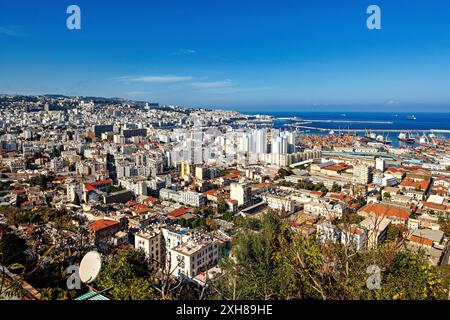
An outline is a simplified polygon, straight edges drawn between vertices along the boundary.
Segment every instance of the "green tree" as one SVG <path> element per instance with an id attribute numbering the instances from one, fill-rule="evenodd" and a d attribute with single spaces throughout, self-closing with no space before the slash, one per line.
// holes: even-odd
<path id="1" fill-rule="evenodd" d="M 337 193 L 341 192 L 342 188 L 337 183 L 333 183 L 333 185 L 331 189 L 331 192 L 336 193 Z"/>
<path id="2" fill-rule="evenodd" d="M 130 247 L 120 251 L 108 261 L 101 271 L 99 276 L 95 282 L 95 284 L 99 290 L 103 290 L 113 288 L 105 294 L 110 298 L 118 300 L 142 300 L 155 299 L 157 295 L 154 288 L 154 281 L 153 270 L 150 262 L 145 253 L 141 250 L 138 251 Z"/>
<path id="3" fill-rule="evenodd" d="M 226 220 L 227 221 L 233 221 L 234 213 L 230 211 L 228 211 L 224 213 L 222 217 L 222 219 Z"/>
<path id="4" fill-rule="evenodd" d="M 450 222 L 448 217 L 444 217 L 440 216 L 439 219 L 440 228 L 444 233 L 446 237 L 450 237 Z"/>
<path id="5" fill-rule="evenodd" d="M 390 223 L 387 229 L 387 235 L 386 240 L 389 241 L 397 242 L 400 239 L 401 235 L 401 228 L 397 225 Z"/>
<path id="6" fill-rule="evenodd" d="M 284 237 L 286 229 L 285 230 L 279 217 L 273 213 L 269 213 L 262 218 L 260 228 L 257 232 L 250 228 L 250 224 L 245 225 L 242 230 L 233 240 L 233 245 L 232 258 L 227 258 L 221 261 L 221 265 L 225 272 L 217 284 L 218 290 L 221 298 L 234 299 L 274 299 L 279 297 L 279 293 L 284 283 L 277 273 L 277 263 L 274 257 L 276 251 L 280 249 L 280 237 Z"/>
<path id="7" fill-rule="evenodd" d="M 217 205 L 217 210 L 218 214 L 224 214 L 229 209 L 228 204 L 224 201 L 219 201 Z"/>
<path id="8" fill-rule="evenodd" d="M 277 177 L 281 179 L 283 179 L 287 176 L 293 175 L 292 174 L 292 172 L 286 169 L 282 168 L 280 168 L 277 173 Z"/>
<path id="9" fill-rule="evenodd" d="M 244 225 L 233 240 L 232 257 L 223 260 L 221 264 L 225 274 L 214 283 L 218 298 L 237 299 L 325 299 L 329 300 L 354 299 L 448 299 L 448 282 L 443 271 L 430 264 L 423 252 L 410 251 L 404 247 L 389 241 L 373 249 L 354 250 L 339 243 L 320 243 L 313 237 L 294 232 L 273 213 L 269 213 L 261 221 L 259 230 L 253 230 Z M 379 267 L 381 274 L 379 289 L 372 290 L 367 288 L 368 268 L 374 266 Z"/>

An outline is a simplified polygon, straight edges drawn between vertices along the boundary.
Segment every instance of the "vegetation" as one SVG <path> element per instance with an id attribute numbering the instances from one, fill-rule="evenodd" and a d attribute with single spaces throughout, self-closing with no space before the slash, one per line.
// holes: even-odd
<path id="1" fill-rule="evenodd" d="M 67 286 L 67 279 L 69 275 L 66 271 L 67 267 L 70 265 L 69 261 L 64 262 L 56 261 L 52 261 L 51 263 L 42 265 L 33 272 L 28 280 L 41 294 L 41 298 L 44 300 L 67 299 L 72 299 L 80 293 L 74 290 L 69 290 Z"/>
<path id="2" fill-rule="evenodd" d="M 233 221 L 234 217 L 235 216 L 233 212 L 229 211 L 228 211 L 224 213 L 221 218 L 224 220 L 229 221 Z"/>
<path id="3" fill-rule="evenodd" d="M 387 229 L 387 236 L 386 240 L 388 241 L 397 242 L 402 238 L 402 229 L 397 225 L 390 223 Z"/>
<path id="4" fill-rule="evenodd" d="M 358 224 L 365 219 L 361 216 L 355 213 L 344 213 L 340 219 L 340 223 L 349 224 Z"/>
<path id="5" fill-rule="evenodd" d="M 8 226 L 4 224 L 0 224 L 0 263 L 7 266 L 11 265 L 15 263 L 24 264 L 26 263 L 26 258 L 25 251 L 27 247 L 26 241 L 15 234 Z"/>
<path id="6" fill-rule="evenodd" d="M 338 184 L 334 183 L 331 189 L 331 192 L 336 193 L 337 193 L 341 192 L 342 188 Z"/>
<path id="7" fill-rule="evenodd" d="M 283 179 L 287 176 L 293 175 L 292 174 L 292 172 L 286 169 L 282 168 L 280 168 L 277 173 L 276 178 L 277 179 Z"/>
<path id="8" fill-rule="evenodd" d="M 32 186 L 40 186 L 41 190 L 43 191 L 47 190 L 47 183 L 52 181 L 54 180 L 54 176 L 50 174 L 48 175 L 41 175 L 32 177 L 26 181 L 26 182 Z"/>
<path id="9" fill-rule="evenodd" d="M 23 224 L 29 224 L 27 225 L 36 224 L 45 224 L 49 222 L 55 222 L 57 219 L 67 215 L 67 212 L 64 210 L 57 210 L 52 208 L 46 207 L 41 207 L 30 210 L 17 209 L 13 207 L 9 207 L 4 213 L 7 218 L 7 222 L 9 225 L 13 225 L 17 226 Z"/>
<path id="10" fill-rule="evenodd" d="M 315 183 L 308 181 L 304 180 L 297 183 L 293 183 L 285 181 L 280 182 L 279 186 L 284 186 L 294 188 L 298 190 L 302 190 L 301 189 L 305 190 L 316 191 L 320 191 L 324 193 L 325 194 L 329 191 L 325 186 L 323 183 L 313 184 Z"/>
<path id="11" fill-rule="evenodd" d="M 123 188 L 119 186 L 110 186 L 106 188 L 105 187 L 105 192 L 108 193 L 112 193 L 120 191 L 124 190 L 123 189 Z"/>
<path id="12" fill-rule="evenodd" d="M 446 237 L 450 237 L 450 220 L 447 215 L 447 217 L 440 216 L 439 219 L 440 228 L 444 233 Z"/>
<path id="13" fill-rule="evenodd" d="M 219 214 L 223 214 L 228 211 L 229 208 L 227 203 L 224 201 L 219 201 L 217 205 L 217 213 Z"/>
<path id="14" fill-rule="evenodd" d="M 142 250 L 137 251 L 132 248 L 128 248 L 121 251 L 110 259 L 103 268 L 98 278 L 95 282 L 95 286 L 100 290 L 112 289 L 107 291 L 107 296 L 113 299 L 124 300 L 148 300 L 157 298 L 157 293 L 154 288 L 153 271 L 151 263 Z"/>
<path id="15" fill-rule="evenodd" d="M 270 213 L 263 217 L 257 230 L 245 224 L 234 240 L 232 257 L 224 259 L 221 264 L 225 272 L 215 283 L 215 298 L 238 299 L 396 299 L 446 299 L 448 295 L 448 285 L 444 274 L 440 269 L 429 264 L 423 253 L 412 252 L 388 242 L 372 250 L 353 251 L 339 244 L 319 244 L 314 238 L 295 233 L 288 228 L 276 214 Z M 370 279 L 368 268 L 373 265 L 377 266 L 381 269 L 380 289 L 368 289 L 367 284 Z"/>
<path id="16" fill-rule="evenodd" d="M 4 191 L 9 190 L 10 186 L 11 183 L 9 182 L 2 182 L 4 181 L 0 182 L 0 191 Z"/>

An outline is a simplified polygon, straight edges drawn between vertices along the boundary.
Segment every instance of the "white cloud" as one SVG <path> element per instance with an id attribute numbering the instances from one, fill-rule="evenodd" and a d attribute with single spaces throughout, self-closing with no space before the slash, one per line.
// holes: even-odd
<path id="1" fill-rule="evenodd" d="M 129 95 L 138 96 L 146 95 L 150 95 L 154 94 L 152 92 L 144 91 L 128 91 L 130 92 L 126 92 L 125 95 L 131 96 Z"/>
<path id="2" fill-rule="evenodd" d="M 242 87 L 224 87 L 222 88 L 218 88 L 214 89 L 209 93 L 216 94 L 230 94 L 239 93 L 250 92 L 265 91 L 272 90 L 272 88 L 270 87 L 246 87 L 248 88 Z"/>
<path id="3" fill-rule="evenodd" d="M 25 34 L 19 31 L 17 31 L 15 27 L 7 26 L 0 26 L 0 36 L 4 36 L 15 37 L 21 37 L 25 35 Z"/>
<path id="4" fill-rule="evenodd" d="M 392 99 L 385 102 L 386 105 L 399 105 L 400 103 L 401 102 L 394 99 Z"/>
<path id="5" fill-rule="evenodd" d="M 196 53 L 196 50 L 184 48 L 178 49 L 178 52 L 176 53 L 181 54 L 191 55 Z"/>
<path id="6" fill-rule="evenodd" d="M 124 76 L 115 78 L 115 80 L 132 82 L 154 83 L 168 83 L 183 82 L 193 80 L 193 76 L 188 76 L 168 75 L 153 75 L 149 76 Z"/>
<path id="7" fill-rule="evenodd" d="M 193 86 L 199 88 L 216 88 L 229 87 L 233 85 L 231 80 L 229 79 L 225 79 L 227 80 L 219 81 L 201 82 L 195 82 L 191 84 Z"/>

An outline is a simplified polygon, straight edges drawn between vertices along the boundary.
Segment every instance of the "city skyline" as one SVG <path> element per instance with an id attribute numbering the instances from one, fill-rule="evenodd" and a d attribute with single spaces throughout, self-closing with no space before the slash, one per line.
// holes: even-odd
<path id="1" fill-rule="evenodd" d="M 325 1 L 285 1 L 281 6 L 268 1 L 241 3 L 233 1 L 221 4 L 172 2 L 167 4 L 138 1 L 131 4 L 113 4 L 102 1 L 90 2 L 81 0 L 76 2 L 62 1 L 56 4 L 52 1 L 26 4 L 27 10 L 20 9 L 25 3 L 1 3 L 0 8 L 0 83 L 0 92 L 15 94 L 54 94 L 117 97 L 196 107 L 224 108 L 242 111 L 270 112 L 275 106 L 281 111 L 304 111 L 320 105 L 322 111 L 378 111 L 416 112 L 423 111 L 443 112 L 449 110 L 450 98 L 448 91 L 450 62 L 446 59 L 450 50 L 448 28 L 450 24 L 445 13 L 450 5 L 437 1 L 418 2 L 398 1 L 391 3 L 383 0 L 375 1 L 382 11 L 382 30 L 368 30 L 366 25 L 368 1 L 349 1 L 340 3 Z M 81 30 L 67 30 L 66 25 L 66 8 L 74 3 L 81 8 Z"/>

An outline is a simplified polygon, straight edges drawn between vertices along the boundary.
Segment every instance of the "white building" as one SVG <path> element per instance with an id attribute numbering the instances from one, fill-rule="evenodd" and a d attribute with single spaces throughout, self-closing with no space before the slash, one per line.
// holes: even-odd
<path id="1" fill-rule="evenodd" d="M 375 248 L 377 245 L 385 240 L 387 236 L 387 229 L 391 221 L 387 218 L 375 216 L 370 216 L 361 222 L 360 221 L 360 226 L 367 230 L 368 244 L 369 248 Z"/>
<path id="2" fill-rule="evenodd" d="M 253 151 L 256 153 L 267 153 L 268 150 L 267 145 L 267 130 L 265 129 L 259 129 L 254 132 L 254 137 L 255 149 L 251 148 L 251 151 L 255 150 Z"/>
<path id="3" fill-rule="evenodd" d="M 214 266 L 217 265 L 219 258 L 219 246 L 218 241 L 211 237 L 203 235 L 196 235 L 196 236 L 181 244 L 169 250 L 167 259 L 171 266 L 170 271 L 174 270 L 173 274 L 178 276 L 183 275 L 192 278 Z"/>
<path id="4" fill-rule="evenodd" d="M 151 229 L 135 234 L 135 249 L 142 249 L 146 253 L 148 258 L 150 259 L 152 263 L 158 267 L 162 267 L 165 259 L 164 250 L 165 249 L 164 244 L 162 233 L 159 229 Z"/>
<path id="5" fill-rule="evenodd" d="M 196 192 L 188 191 L 186 191 L 181 193 L 181 201 L 183 204 L 195 207 L 200 207 L 205 205 L 206 201 L 206 199 L 204 195 L 200 193 Z"/>
<path id="6" fill-rule="evenodd" d="M 341 228 L 341 243 L 346 246 L 348 246 L 353 249 L 358 251 L 362 249 L 366 246 L 368 235 L 367 230 L 361 227 L 354 225 L 350 225 L 352 226 L 345 226 Z"/>
<path id="7" fill-rule="evenodd" d="M 336 226 L 327 221 L 322 221 L 324 222 L 319 223 L 316 225 L 318 238 L 321 243 L 331 242 L 335 242 L 339 241 L 341 236 L 341 232 L 339 228 Z"/>
<path id="8" fill-rule="evenodd" d="M 67 187 L 66 192 L 67 190 L 67 200 L 70 202 L 74 202 L 77 196 L 80 202 L 82 198 L 82 193 L 81 186 L 77 184 L 73 183 L 72 184 L 68 184 Z"/>
<path id="9" fill-rule="evenodd" d="M 353 181 L 354 183 L 363 184 L 367 184 L 371 182 L 371 174 L 370 169 L 368 166 L 364 165 L 355 165 L 353 169 Z"/>
<path id="10" fill-rule="evenodd" d="M 386 163 L 384 159 L 382 158 L 376 158 L 376 165 L 375 167 L 376 169 L 382 171 L 383 173 L 386 168 Z"/>
<path id="11" fill-rule="evenodd" d="M 250 201 L 251 197 L 251 188 L 247 185 L 245 184 L 233 183 L 230 186 L 230 199 L 235 200 L 237 201 L 239 206 L 242 206 L 246 204 Z"/>
<path id="12" fill-rule="evenodd" d="M 313 214 L 329 218 L 340 218 L 343 214 L 345 210 L 345 205 L 339 202 L 335 201 L 329 201 L 318 199 L 316 199 L 304 204 L 304 212 L 308 214 Z"/>
<path id="13" fill-rule="evenodd" d="M 295 210 L 295 202 L 292 200 L 286 197 L 270 194 L 264 195 L 264 199 L 267 203 L 268 207 L 272 209 L 281 211 L 289 214 L 294 212 Z"/>

